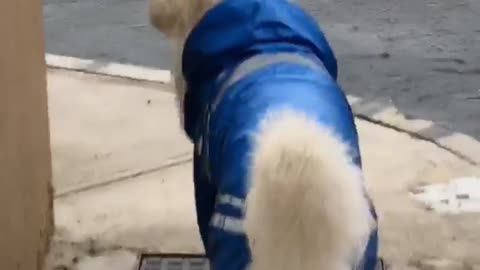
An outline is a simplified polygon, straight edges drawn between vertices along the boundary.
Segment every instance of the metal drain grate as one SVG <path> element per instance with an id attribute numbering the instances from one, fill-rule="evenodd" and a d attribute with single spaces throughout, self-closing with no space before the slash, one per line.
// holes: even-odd
<path id="1" fill-rule="evenodd" d="M 139 266 L 138 270 L 210 270 L 208 261 L 203 255 L 183 254 L 142 254 L 140 258 Z M 386 270 L 389 268 L 380 257 L 377 263 L 375 270 Z"/>
<path id="2" fill-rule="evenodd" d="M 140 259 L 139 270 L 209 270 L 209 264 L 207 259 L 203 255 L 177 254 L 143 254 Z"/>

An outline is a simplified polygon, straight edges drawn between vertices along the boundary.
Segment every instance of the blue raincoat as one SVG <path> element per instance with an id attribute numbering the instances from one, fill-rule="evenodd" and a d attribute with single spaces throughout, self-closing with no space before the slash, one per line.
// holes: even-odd
<path id="1" fill-rule="evenodd" d="M 331 127 L 352 150 L 352 161 L 361 167 L 357 134 L 351 110 L 343 93 L 337 84 L 337 65 L 335 56 L 315 20 L 296 5 L 286 0 L 224 0 L 205 15 L 188 36 L 183 52 L 182 71 L 187 83 L 187 90 L 184 102 L 185 131 L 195 144 L 194 163 L 194 178 L 197 215 L 200 232 L 212 270 L 244 270 L 248 268 L 250 256 L 246 237 L 242 229 L 244 202 L 248 189 L 249 150 L 252 146 L 251 135 L 259 127 L 259 122 L 266 111 L 276 106 L 287 105 L 291 108 L 304 112 L 322 124 Z M 377 259 L 377 232 L 373 231 L 364 259 L 363 270 L 373 270 Z M 376 216 L 372 205 L 372 213 Z"/>

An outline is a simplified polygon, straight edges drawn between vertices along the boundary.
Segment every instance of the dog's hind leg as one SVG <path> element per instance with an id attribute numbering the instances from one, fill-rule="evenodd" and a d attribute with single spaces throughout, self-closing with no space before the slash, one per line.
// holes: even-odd
<path id="1" fill-rule="evenodd" d="M 251 188 L 247 197 L 247 208 L 245 220 L 245 228 L 252 254 L 252 270 L 350 270 L 360 262 L 371 232 L 375 225 L 363 185 L 360 169 L 351 162 L 347 146 L 326 128 L 319 126 L 317 122 L 302 114 L 289 110 L 275 112 L 266 118 L 256 136 L 256 146 L 252 154 Z"/>

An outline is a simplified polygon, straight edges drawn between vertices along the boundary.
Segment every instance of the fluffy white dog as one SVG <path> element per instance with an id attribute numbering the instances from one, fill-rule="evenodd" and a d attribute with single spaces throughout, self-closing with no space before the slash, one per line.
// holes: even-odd
<path id="1" fill-rule="evenodd" d="M 336 83 L 337 70 L 335 57 L 317 24 L 300 7 L 286 0 L 150 0 L 150 16 L 152 24 L 172 42 L 177 62 L 175 73 L 176 94 L 185 131 L 195 145 L 194 175 L 198 222 L 207 255 L 213 269 L 224 270 L 297 270 L 329 270 L 374 269 L 377 253 L 376 216 L 363 185 L 357 135 L 351 111 L 344 95 Z"/>

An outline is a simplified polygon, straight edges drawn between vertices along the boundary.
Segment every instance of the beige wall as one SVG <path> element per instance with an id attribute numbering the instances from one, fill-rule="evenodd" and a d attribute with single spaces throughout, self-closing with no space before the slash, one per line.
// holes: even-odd
<path id="1" fill-rule="evenodd" d="M 41 268 L 48 241 L 52 231 L 52 209 L 50 181 L 51 175 L 45 70 L 44 55 L 44 40 L 42 28 L 41 0 L 0 0 L 0 270 L 37 270 Z"/>

